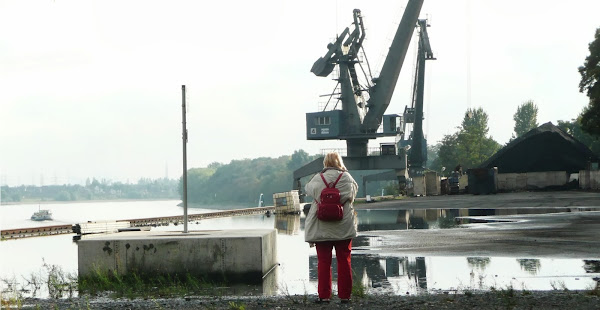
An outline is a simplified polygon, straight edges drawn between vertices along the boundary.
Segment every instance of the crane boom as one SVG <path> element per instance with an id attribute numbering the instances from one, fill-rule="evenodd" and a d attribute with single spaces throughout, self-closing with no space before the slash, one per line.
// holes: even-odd
<path id="1" fill-rule="evenodd" d="M 375 79 L 376 85 L 370 90 L 370 98 L 367 103 L 368 111 L 363 121 L 364 129 L 368 132 L 373 132 L 377 130 L 381 123 L 381 119 L 385 111 L 389 105 L 402 67 L 419 14 L 424 1 L 422 0 L 411 0 L 408 3 L 384 63 L 379 77 Z"/>

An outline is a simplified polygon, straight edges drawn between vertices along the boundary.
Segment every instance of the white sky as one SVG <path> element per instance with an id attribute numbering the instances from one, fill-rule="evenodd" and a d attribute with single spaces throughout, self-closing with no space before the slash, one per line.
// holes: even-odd
<path id="1" fill-rule="evenodd" d="M 88 177 L 135 183 L 139 178 L 180 177 L 182 169 L 181 118 L 181 84 L 188 87 L 188 167 L 203 167 L 214 161 L 226 163 L 233 159 L 282 156 L 301 148 L 314 155 L 322 148 L 345 147 L 344 141 L 307 141 L 305 135 L 305 113 L 317 111 L 319 95 L 328 93 L 336 83 L 329 78 L 316 77 L 310 71 L 313 62 L 325 54 L 327 43 L 352 22 L 352 9 L 361 8 L 367 30 L 365 48 L 371 65 L 381 64 L 407 0 L 385 0 L 357 1 L 340 0 L 164 1 L 0 0 L 0 181 L 1 185 L 82 183 Z M 425 128 L 430 144 L 455 131 L 467 107 L 482 107 L 490 116 L 490 134 L 501 144 L 511 137 L 514 124 L 512 117 L 519 105 L 532 98 L 539 108 L 538 123 L 576 118 L 588 99 L 578 92 L 579 75 L 576 68 L 584 63 L 595 29 L 600 26 L 600 0 L 549 1 L 524 0 L 426 0 L 420 17 L 429 16 L 432 27 L 428 29 L 437 60 L 427 62 Z M 415 50 L 410 48 L 392 102 L 385 113 L 401 113 L 410 100 Z M 467 52 L 471 55 L 471 105 L 467 98 Z M 469 50 L 467 37 L 468 28 L 471 34 Z"/>

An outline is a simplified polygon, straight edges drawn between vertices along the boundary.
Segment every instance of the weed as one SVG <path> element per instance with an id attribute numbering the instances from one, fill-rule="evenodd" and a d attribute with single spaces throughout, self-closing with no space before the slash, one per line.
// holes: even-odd
<path id="1" fill-rule="evenodd" d="M 289 291 L 287 284 L 283 283 L 280 283 L 279 285 L 283 294 L 284 294 L 284 297 L 294 304 L 298 303 L 298 301 L 292 297 L 292 296 Z"/>
<path id="2" fill-rule="evenodd" d="M 56 265 L 50 265 L 43 261 L 43 266 L 46 270 L 47 275 L 46 284 L 48 289 L 49 297 L 52 298 L 63 298 L 66 292 L 69 298 L 72 298 L 74 293 L 77 289 L 77 277 L 73 274 L 64 271 L 60 266 Z"/>
<path id="3" fill-rule="evenodd" d="M 564 291 L 567 292 L 569 291 L 564 281 L 551 281 L 550 284 L 553 290 L 558 291 L 559 289 Z"/>
<path id="4" fill-rule="evenodd" d="M 600 284 L 597 283 L 595 287 L 593 287 L 589 286 L 586 292 L 588 295 L 600 297 Z"/>
<path id="5" fill-rule="evenodd" d="M 524 283 L 522 283 L 522 290 L 521 292 L 523 296 L 531 295 L 533 293 L 529 290 L 528 290 Z"/>
<path id="6" fill-rule="evenodd" d="M 3 285 L 0 286 L 1 291 L 0 296 L 0 308 L 13 309 L 21 309 L 22 305 L 22 300 L 23 296 L 21 294 L 21 289 L 19 289 L 18 284 L 14 277 L 9 279 L 2 278 Z M 6 288 L 3 287 L 6 286 Z"/>
<path id="7" fill-rule="evenodd" d="M 360 298 L 365 298 L 367 294 L 366 292 L 367 290 L 365 286 L 359 281 L 354 281 L 352 287 L 352 296 L 354 296 Z"/>
<path id="8" fill-rule="evenodd" d="M 18 296 L 8 297 L 10 298 L 6 299 L 5 300 L 3 296 L 0 300 L 0 308 L 7 309 L 17 309 L 21 309 L 22 307 L 22 299 Z"/>
<path id="9" fill-rule="evenodd" d="M 246 307 L 243 303 L 239 303 L 232 301 L 230 301 L 229 304 L 230 309 L 233 310 L 245 310 L 246 308 Z"/>
<path id="10" fill-rule="evenodd" d="M 37 291 L 40 289 L 43 284 L 43 280 L 41 274 L 37 274 L 32 272 L 28 278 L 23 277 L 23 279 L 26 283 L 26 286 L 31 287 L 32 291 L 32 297 L 34 297 L 37 295 Z"/>

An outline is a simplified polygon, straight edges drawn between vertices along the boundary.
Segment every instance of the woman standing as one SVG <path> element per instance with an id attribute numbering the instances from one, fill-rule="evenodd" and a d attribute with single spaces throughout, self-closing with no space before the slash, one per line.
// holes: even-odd
<path id="1" fill-rule="evenodd" d="M 332 292 L 332 273 L 331 269 L 332 255 L 332 249 L 335 247 L 338 270 L 338 295 L 342 303 L 350 302 L 352 286 L 351 253 L 352 238 L 357 236 L 357 223 L 353 203 L 357 193 L 358 185 L 349 173 L 343 163 L 341 156 L 337 153 L 328 153 L 324 160 L 324 168 L 321 173 L 314 176 L 309 183 L 305 186 L 306 194 L 314 198 L 305 222 L 305 241 L 316 245 L 318 261 L 318 292 L 319 298 L 316 302 L 329 302 Z M 333 184 L 338 177 L 340 178 L 335 187 L 340 191 L 340 202 L 344 205 L 343 218 L 339 221 L 322 221 L 317 218 L 317 203 L 321 192 L 326 186 L 320 174 L 322 174 L 328 184 Z"/>

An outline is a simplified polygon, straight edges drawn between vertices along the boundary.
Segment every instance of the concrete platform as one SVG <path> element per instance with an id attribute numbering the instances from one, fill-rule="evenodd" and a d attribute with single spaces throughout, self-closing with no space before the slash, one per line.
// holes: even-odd
<path id="1" fill-rule="evenodd" d="M 263 283 L 263 278 L 277 265 L 276 250 L 276 229 L 254 229 L 252 230 L 228 230 L 194 231 L 188 233 L 155 231 L 126 232 L 86 236 L 78 242 L 78 264 L 79 276 L 87 276 L 93 274 L 96 270 L 114 272 L 122 275 L 132 272 L 145 275 L 183 275 L 190 274 L 212 280 L 223 280 L 247 283 Z"/>

